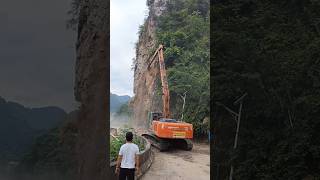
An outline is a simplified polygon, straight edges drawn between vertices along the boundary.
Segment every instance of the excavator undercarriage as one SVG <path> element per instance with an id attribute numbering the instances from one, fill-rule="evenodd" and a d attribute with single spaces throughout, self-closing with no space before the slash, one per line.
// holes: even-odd
<path id="1" fill-rule="evenodd" d="M 160 138 L 151 132 L 150 133 L 142 134 L 142 136 L 149 140 L 153 146 L 160 150 L 161 151 L 166 151 L 172 148 L 175 149 L 180 149 L 189 151 L 192 150 L 193 146 L 192 141 L 188 139 L 170 139 Z"/>

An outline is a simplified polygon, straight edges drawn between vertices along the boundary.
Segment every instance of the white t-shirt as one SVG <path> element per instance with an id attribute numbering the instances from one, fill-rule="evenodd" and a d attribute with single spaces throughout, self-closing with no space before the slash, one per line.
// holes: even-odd
<path id="1" fill-rule="evenodd" d="M 119 153 L 119 155 L 122 155 L 121 168 L 135 168 L 135 154 L 136 156 L 139 152 L 139 149 L 137 145 L 133 143 L 126 143 L 121 146 Z"/>

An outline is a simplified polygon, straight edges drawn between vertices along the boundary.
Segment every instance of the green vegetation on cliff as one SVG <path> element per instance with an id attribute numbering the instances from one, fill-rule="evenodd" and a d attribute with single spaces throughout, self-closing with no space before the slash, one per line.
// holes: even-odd
<path id="1" fill-rule="evenodd" d="M 237 98 L 247 91 L 248 95 L 244 101 L 244 104 L 237 151 L 232 150 L 236 126 L 233 117 L 224 108 L 217 106 L 213 109 L 214 118 L 213 125 L 215 130 L 214 155 L 214 179 L 227 179 L 230 169 L 230 161 L 234 164 L 235 170 L 234 179 L 303 179 L 307 177 L 320 177 L 320 120 L 320 70 L 320 40 L 319 31 L 320 5 L 319 1 L 299 1 L 295 0 L 275 1 L 235 0 L 237 1 L 213 1 L 211 12 L 213 18 L 212 39 L 213 48 L 212 61 L 212 78 L 214 85 L 212 93 L 214 102 L 218 101 L 233 109 L 238 108 L 232 105 Z"/>
<path id="2" fill-rule="evenodd" d="M 171 109 L 174 117 L 192 123 L 194 127 L 194 132 L 196 136 L 203 135 L 207 132 L 208 126 L 202 121 L 207 117 L 209 117 L 210 84 L 209 83 L 210 71 L 209 52 L 210 54 L 209 33 L 209 0 L 176 0 L 174 1 L 169 1 L 166 10 L 163 15 L 159 17 L 156 37 L 157 37 L 156 41 L 160 44 L 161 42 L 165 47 L 164 56 L 168 74 L 168 78 L 171 100 Z M 185 96 L 185 106 L 183 111 L 183 100 Z"/>

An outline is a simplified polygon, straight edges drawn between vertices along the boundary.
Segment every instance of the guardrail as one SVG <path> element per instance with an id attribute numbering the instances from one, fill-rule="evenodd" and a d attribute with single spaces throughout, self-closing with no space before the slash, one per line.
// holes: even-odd
<path id="1" fill-rule="evenodd" d="M 151 150 L 151 145 L 149 141 L 145 138 L 141 136 L 137 136 L 135 137 L 140 138 L 143 140 L 145 148 L 144 150 L 140 152 L 139 156 L 140 162 L 140 168 L 141 172 L 138 176 L 137 173 L 135 179 L 137 179 L 137 180 L 141 178 L 149 168 L 151 165 L 153 161 L 153 154 Z M 117 180 L 118 178 L 118 177 L 115 173 L 116 161 L 110 163 L 110 167 L 112 175 L 110 178 L 110 180 Z"/>

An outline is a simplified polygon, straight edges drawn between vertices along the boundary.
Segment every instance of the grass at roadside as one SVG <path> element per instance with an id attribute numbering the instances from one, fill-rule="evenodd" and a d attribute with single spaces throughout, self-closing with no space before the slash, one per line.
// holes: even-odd
<path id="1" fill-rule="evenodd" d="M 123 144 L 126 142 L 125 137 L 126 132 L 130 132 L 129 131 L 133 132 L 133 128 L 123 128 L 125 129 L 120 129 L 118 133 L 118 136 L 114 138 L 112 137 L 110 137 L 110 160 L 111 162 L 116 160 L 118 153 L 122 144 Z M 144 140 L 139 137 L 135 135 L 134 134 L 133 143 L 134 143 L 138 145 L 140 151 L 143 151 L 144 149 Z"/>

